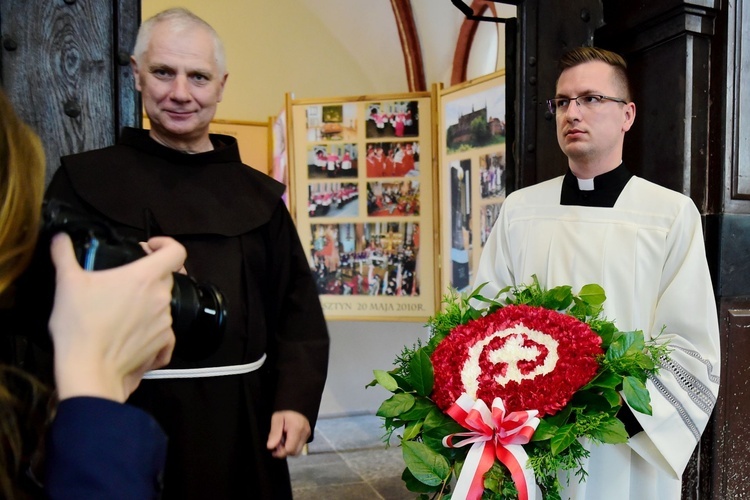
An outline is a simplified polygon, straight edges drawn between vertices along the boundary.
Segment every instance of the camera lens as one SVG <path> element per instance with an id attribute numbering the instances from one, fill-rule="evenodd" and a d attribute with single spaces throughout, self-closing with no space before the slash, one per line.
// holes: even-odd
<path id="1" fill-rule="evenodd" d="M 175 354 L 185 360 L 196 360 L 205 358 L 214 352 L 221 343 L 225 327 L 227 312 L 225 299 L 218 288 L 208 283 L 198 283 L 190 276 L 174 273 L 174 282 L 171 305 L 172 325 L 177 341 L 175 347 Z"/>
<path id="2" fill-rule="evenodd" d="M 175 273 L 171 304 L 172 325 L 176 338 L 175 355 L 183 359 L 193 361 L 203 359 L 213 354 L 221 343 L 226 322 L 227 310 L 225 299 L 219 289 L 209 283 L 200 283 L 186 275 Z M 52 199 L 44 202 L 41 236 L 47 238 L 59 232 L 65 232 L 70 235 L 79 262 L 84 269 L 92 271 L 113 268 L 132 262 L 146 255 L 137 240 L 123 236 L 105 220 L 75 210 L 65 203 Z M 46 273 L 54 277 L 54 270 L 46 252 Z M 52 290 L 49 297 L 47 310 L 52 310 Z M 42 244 L 38 248 L 50 246 Z"/>

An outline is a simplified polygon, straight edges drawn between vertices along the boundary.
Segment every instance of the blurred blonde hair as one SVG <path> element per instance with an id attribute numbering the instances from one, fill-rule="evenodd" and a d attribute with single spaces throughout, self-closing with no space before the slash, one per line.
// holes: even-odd
<path id="1" fill-rule="evenodd" d="M 37 239 L 44 185 L 45 158 L 41 142 L 37 135 L 18 117 L 5 93 L 0 90 L 0 296 L 4 293 L 27 266 L 31 258 Z"/>
<path id="2" fill-rule="evenodd" d="M 53 416 L 52 408 L 56 401 L 51 390 L 29 374 L 17 368 L 0 365 L 0 434 L 3 444 L 0 448 L 0 498 L 8 500 L 24 500 L 39 497 L 40 487 L 36 482 L 38 477 L 42 475 L 44 464 L 44 436 Z"/>

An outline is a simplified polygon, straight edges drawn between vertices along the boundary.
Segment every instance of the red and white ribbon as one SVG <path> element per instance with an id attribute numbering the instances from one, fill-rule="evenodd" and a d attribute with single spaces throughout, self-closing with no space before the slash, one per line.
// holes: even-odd
<path id="1" fill-rule="evenodd" d="M 445 412 L 470 432 L 452 434 L 443 438 L 443 446 L 455 448 L 472 444 L 452 496 L 456 499 L 480 499 L 484 490 L 483 476 L 491 467 L 496 457 L 508 468 L 518 491 L 518 500 L 536 500 L 535 478 L 532 470 L 527 467 L 528 456 L 522 445 L 528 443 L 540 422 L 537 410 L 518 411 L 507 414 L 501 398 L 494 398 L 491 411 L 483 400 L 474 400 L 465 393 Z"/>

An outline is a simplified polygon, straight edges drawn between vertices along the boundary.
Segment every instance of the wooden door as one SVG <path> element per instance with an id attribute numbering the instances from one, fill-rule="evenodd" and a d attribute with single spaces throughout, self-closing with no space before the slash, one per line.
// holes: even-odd
<path id="1" fill-rule="evenodd" d="M 0 82 L 21 115 L 41 136 L 47 156 L 47 180 L 58 166 L 59 156 L 112 145 L 122 126 L 140 124 L 140 102 L 133 85 L 129 60 L 140 20 L 140 0 L 0 0 L 0 34 L 3 40 L 0 55 Z"/>

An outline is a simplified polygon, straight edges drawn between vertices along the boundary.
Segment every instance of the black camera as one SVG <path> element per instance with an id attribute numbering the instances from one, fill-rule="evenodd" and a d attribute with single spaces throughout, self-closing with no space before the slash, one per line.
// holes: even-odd
<path id="1" fill-rule="evenodd" d="M 210 283 L 199 283 L 192 277 L 178 273 L 173 273 L 174 282 L 171 303 L 172 327 L 176 336 L 175 354 L 184 359 L 202 359 L 213 353 L 221 343 L 226 322 L 227 310 L 226 302 L 220 290 Z M 113 268 L 132 262 L 147 254 L 136 240 L 128 238 L 120 234 L 105 221 L 74 210 L 68 205 L 57 200 L 47 200 L 43 208 L 42 235 L 50 236 L 65 231 L 71 238 L 77 258 L 83 269 L 91 271 Z"/>

